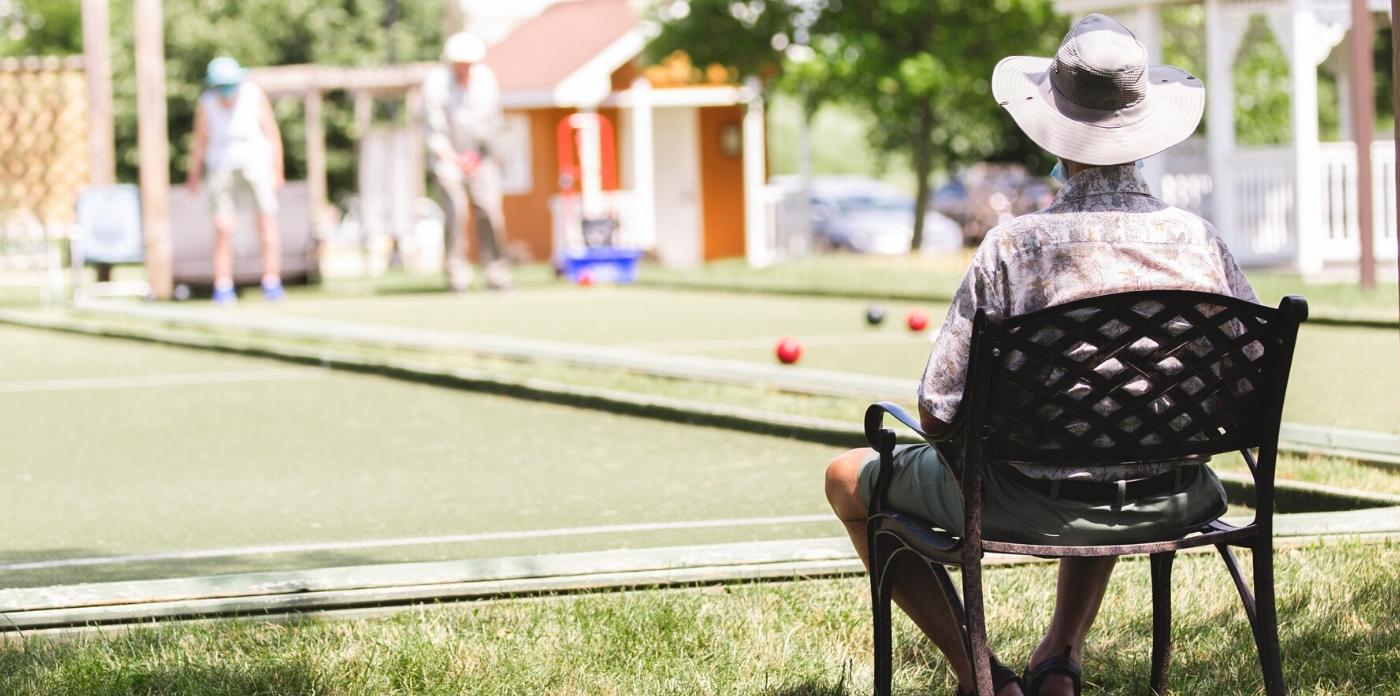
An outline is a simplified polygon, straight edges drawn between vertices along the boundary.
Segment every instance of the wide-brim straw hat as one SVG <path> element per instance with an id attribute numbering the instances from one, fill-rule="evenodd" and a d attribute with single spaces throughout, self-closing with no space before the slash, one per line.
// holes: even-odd
<path id="1" fill-rule="evenodd" d="M 487 46 L 482 38 L 467 32 L 461 32 L 449 36 L 444 43 L 442 58 L 445 62 L 454 63 L 477 63 L 483 61 L 487 52 Z"/>
<path id="2" fill-rule="evenodd" d="M 1129 30 L 1107 16 L 1091 13 L 1071 28 L 1053 58 L 1014 56 L 1003 59 L 995 69 L 992 82 L 994 96 L 1029 138 L 1056 157 L 1088 165 L 1108 165 L 1132 162 L 1158 153 L 1192 136 L 1201 120 L 1206 93 L 1200 79 L 1174 66 L 1150 66 L 1146 49 Z"/>

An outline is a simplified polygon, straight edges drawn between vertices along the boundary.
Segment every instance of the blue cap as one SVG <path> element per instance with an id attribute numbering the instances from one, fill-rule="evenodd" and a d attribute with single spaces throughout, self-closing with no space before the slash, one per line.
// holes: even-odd
<path id="1" fill-rule="evenodd" d="M 207 67 L 206 84 L 212 86 L 237 85 L 242 82 L 245 76 L 245 71 L 236 60 L 230 57 L 223 56 L 211 60 Z"/>

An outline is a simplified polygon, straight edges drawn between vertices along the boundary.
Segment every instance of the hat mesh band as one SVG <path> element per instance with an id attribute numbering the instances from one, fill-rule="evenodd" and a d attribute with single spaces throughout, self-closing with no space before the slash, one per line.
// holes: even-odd
<path id="1" fill-rule="evenodd" d="M 1131 69 L 1105 73 L 1090 68 L 1080 58 L 1072 42 L 1061 47 L 1050 67 L 1050 78 L 1057 92 L 1072 103 L 1085 108 L 1103 111 L 1114 111 L 1129 108 L 1139 103 L 1146 97 L 1147 85 L 1147 64 L 1135 66 Z"/>

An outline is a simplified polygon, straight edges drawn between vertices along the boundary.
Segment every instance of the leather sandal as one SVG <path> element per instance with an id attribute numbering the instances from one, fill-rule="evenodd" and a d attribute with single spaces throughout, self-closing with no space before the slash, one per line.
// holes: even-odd
<path id="1" fill-rule="evenodd" d="M 1008 684 L 1015 683 L 1024 689 L 1021 677 L 1013 670 L 1002 664 L 992 657 L 990 668 L 993 685 L 993 693 L 998 692 Z M 956 690 L 956 696 L 976 696 L 975 690 L 966 692 L 960 690 Z"/>
<path id="2" fill-rule="evenodd" d="M 1080 696 L 1082 689 L 1082 673 L 1081 666 L 1070 657 L 1071 649 L 1068 645 L 1063 654 L 1051 657 L 1035 665 L 1028 667 L 1024 677 L 1024 688 L 1025 696 L 1039 696 L 1040 686 L 1046 677 L 1053 674 L 1058 674 L 1068 676 L 1072 683 L 1075 696 Z"/>

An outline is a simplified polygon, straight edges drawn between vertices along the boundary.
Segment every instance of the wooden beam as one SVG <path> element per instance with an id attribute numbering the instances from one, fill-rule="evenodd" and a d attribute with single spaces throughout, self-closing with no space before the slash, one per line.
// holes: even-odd
<path id="1" fill-rule="evenodd" d="M 91 182 L 97 186 L 115 183 L 115 167 L 108 1 L 104 0 L 83 0 L 81 13 L 84 50 L 84 69 L 87 88 L 88 112 L 89 162 Z"/>
<path id="2" fill-rule="evenodd" d="M 307 92 L 304 102 L 304 111 L 306 142 L 307 184 L 311 209 L 311 222 L 313 230 L 318 236 L 321 231 L 321 222 L 327 205 L 328 195 L 325 133 L 322 112 L 322 94 L 318 91 Z"/>
<path id="3" fill-rule="evenodd" d="M 169 184 L 169 144 L 168 140 L 163 39 L 163 16 L 161 0 L 135 0 L 135 18 L 138 138 L 141 200 L 145 243 L 145 266 L 153 295 L 158 299 L 170 299 L 172 292 L 172 266 L 168 206 Z"/>
<path id="4" fill-rule="evenodd" d="M 249 71 L 248 77 L 271 97 L 304 94 L 313 91 L 327 92 L 336 90 L 359 91 L 388 94 L 402 94 L 421 85 L 427 74 L 439 64 L 435 62 L 421 62 L 389 66 L 355 67 L 336 67 L 316 65 L 291 65 L 256 68 Z"/>
<path id="5" fill-rule="evenodd" d="M 1374 288 L 1376 283 L 1371 146 L 1374 130 L 1374 77 L 1373 60 L 1374 28 L 1367 0 L 1352 0 L 1352 32 L 1350 44 L 1351 95 L 1354 140 L 1356 148 L 1356 185 L 1358 206 L 1356 212 L 1360 246 L 1360 281 L 1363 288 Z"/>

